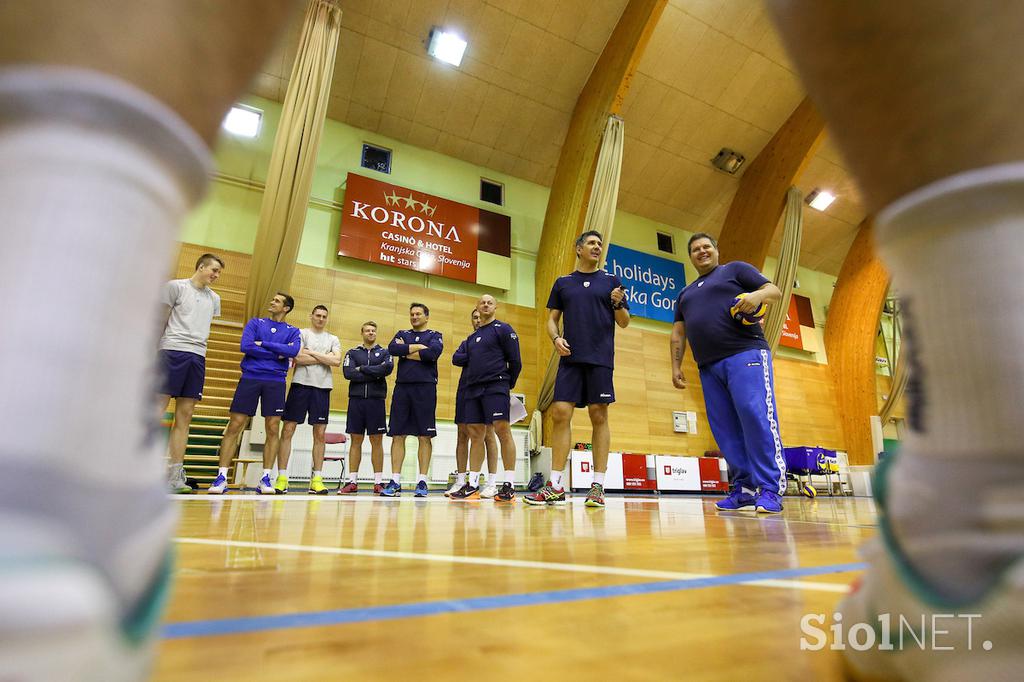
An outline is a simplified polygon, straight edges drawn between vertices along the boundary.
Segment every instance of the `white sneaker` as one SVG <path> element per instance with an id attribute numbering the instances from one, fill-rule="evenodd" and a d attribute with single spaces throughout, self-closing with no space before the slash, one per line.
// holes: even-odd
<path id="1" fill-rule="evenodd" d="M 272 495 L 276 494 L 276 491 L 270 480 L 269 475 L 265 475 L 261 478 L 256 491 L 260 494 L 267 494 Z"/>
<path id="2" fill-rule="evenodd" d="M 498 489 L 493 483 L 489 483 L 480 489 L 480 497 L 486 499 L 492 499 L 497 496 Z"/>
<path id="3" fill-rule="evenodd" d="M 442 494 L 446 497 L 450 497 L 453 494 L 458 491 L 462 488 L 464 484 L 460 484 L 456 482 L 446 491 Z"/>
<path id="4" fill-rule="evenodd" d="M 1024 649 L 1019 645 L 1024 639 L 1024 557 L 1009 565 L 979 599 L 953 601 L 937 593 L 912 566 L 896 542 L 885 511 L 887 477 L 894 455 L 876 469 L 874 492 L 882 512 L 879 535 L 868 542 L 861 552 L 868 565 L 864 573 L 836 609 L 841 616 L 839 628 L 843 642 L 843 661 L 849 677 L 856 680 L 936 680 L 942 682 L 965 680 L 1001 680 L 1020 679 L 1024 664 Z M 826 631 L 834 635 L 829 644 L 835 648 L 835 619 L 828 616 L 814 639 L 815 644 L 824 641 Z"/>
<path id="5" fill-rule="evenodd" d="M 169 474 L 168 485 L 168 489 L 171 494 L 189 494 L 193 493 L 192 488 L 188 485 L 184 469 L 179 466 L 176 470 Z"/>
<path id="6" fill-rule="evenodd" d="M 218 474 L 214 481 L 209 485 L 207 492 L 209 494 L 223 494 L 227 488 L 227 482 L 226 477 L 222 474 Z"/>
<path id="7" fill-rule="evenodd" d="M 132 635 L 126 631 L 117 598 L 111 592 L 105 579 L 80 562 L 63 564 L 45 559 L 21 565 L 0 565 L 4 578 L 0 586 L 0 671 L 0 677 L 21 682 L 49 682 L 55 680 L 74 680 L 84 682 L 137 682 L 148 678 L 159 630 L 157 617 Z"/>

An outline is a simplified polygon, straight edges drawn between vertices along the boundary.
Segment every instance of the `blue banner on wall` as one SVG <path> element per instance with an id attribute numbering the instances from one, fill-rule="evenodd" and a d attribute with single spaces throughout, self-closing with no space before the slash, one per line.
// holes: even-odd
<path id="1" fill-rule="evenodd" d="M 609 248 L 604 269 L 611 274 L 618 276 L 627 290 L 631 315 L 673 323 L 676 299 L 686 284 L 684 267 L 682 263 L 611 244 Z"/>

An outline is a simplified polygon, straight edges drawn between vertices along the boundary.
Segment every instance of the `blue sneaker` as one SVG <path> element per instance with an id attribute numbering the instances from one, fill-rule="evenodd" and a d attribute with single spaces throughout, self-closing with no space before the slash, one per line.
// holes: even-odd
<path id="1" fill-rule="evenodd" d="M 755 504 L 756 508 L 756 512 L 761 513 L 777 514 L 782 512 L 783 508 L 781 501 L 781 496 L 770 490 L 762 490 L 758 496 Z"/>
<path id="2" fill-rule="evenodd" d="M 226 477 L 222 474 L 218 474 L 214 480 L 210 485 L 208 489 L 208 494 L 223 494 L 227 487 Z"/>
<path id="3" fill-rule="evenodd" d="M 401 495 L 401 488 L 400 484 L 390 479 L 379 495 L 387 497 L 397 497 Z"/>
<path id="4" fill-rule="evenodd" d="M 739 510 L 745 508 L 755 506 L 756 501 L 753 495 L 743 491 L 742 487 L 736 486 L 728 497 L 715 503 L 718 510 L 731 511 Z"/>
<path id="5" fill-rule="evenodd" d="M 261 479 L 257 487 L 257 492 L 260 494 L 266 494 L 273 495 L 277 493 L 271 482 L 269 475 L 264 475 Z"/>
<path id="6" fill-rule="evenodd" d="M 428 489 L 427 485 L 425 481 L 419 481 L 416 486 L 414 493 L 414 497 L 427 497 L 428 493 Z"/>

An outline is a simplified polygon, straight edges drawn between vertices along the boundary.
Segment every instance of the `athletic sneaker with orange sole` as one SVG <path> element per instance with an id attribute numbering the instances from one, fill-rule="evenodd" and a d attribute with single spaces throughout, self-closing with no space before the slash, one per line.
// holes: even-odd
<path id="1" fill-rule="evenodd" d="M 455 501 L 460 501 L 480 499 L 480 488 L 466 483 L 457 491 L 449 496 L 449 499 Z"/>

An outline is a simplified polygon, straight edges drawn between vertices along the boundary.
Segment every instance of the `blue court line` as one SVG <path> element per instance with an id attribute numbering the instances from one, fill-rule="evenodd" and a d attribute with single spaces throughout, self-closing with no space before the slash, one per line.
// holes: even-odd
<path id="1" fill-rule="evenodd" d="M 164 639 L 177 639 L 249 633 L 272 630 L 324 626 L 390 620 L 444 614 L 551 604 L 724 586 L 763 580 L 796 578 L 861 570 L 866 566 L 862 562 L 813 567 L 756 572 L 698 578 L 527 593 L 411 603 L 350 609 L 171 623 L 164 626 L 162 634 Z"/>

